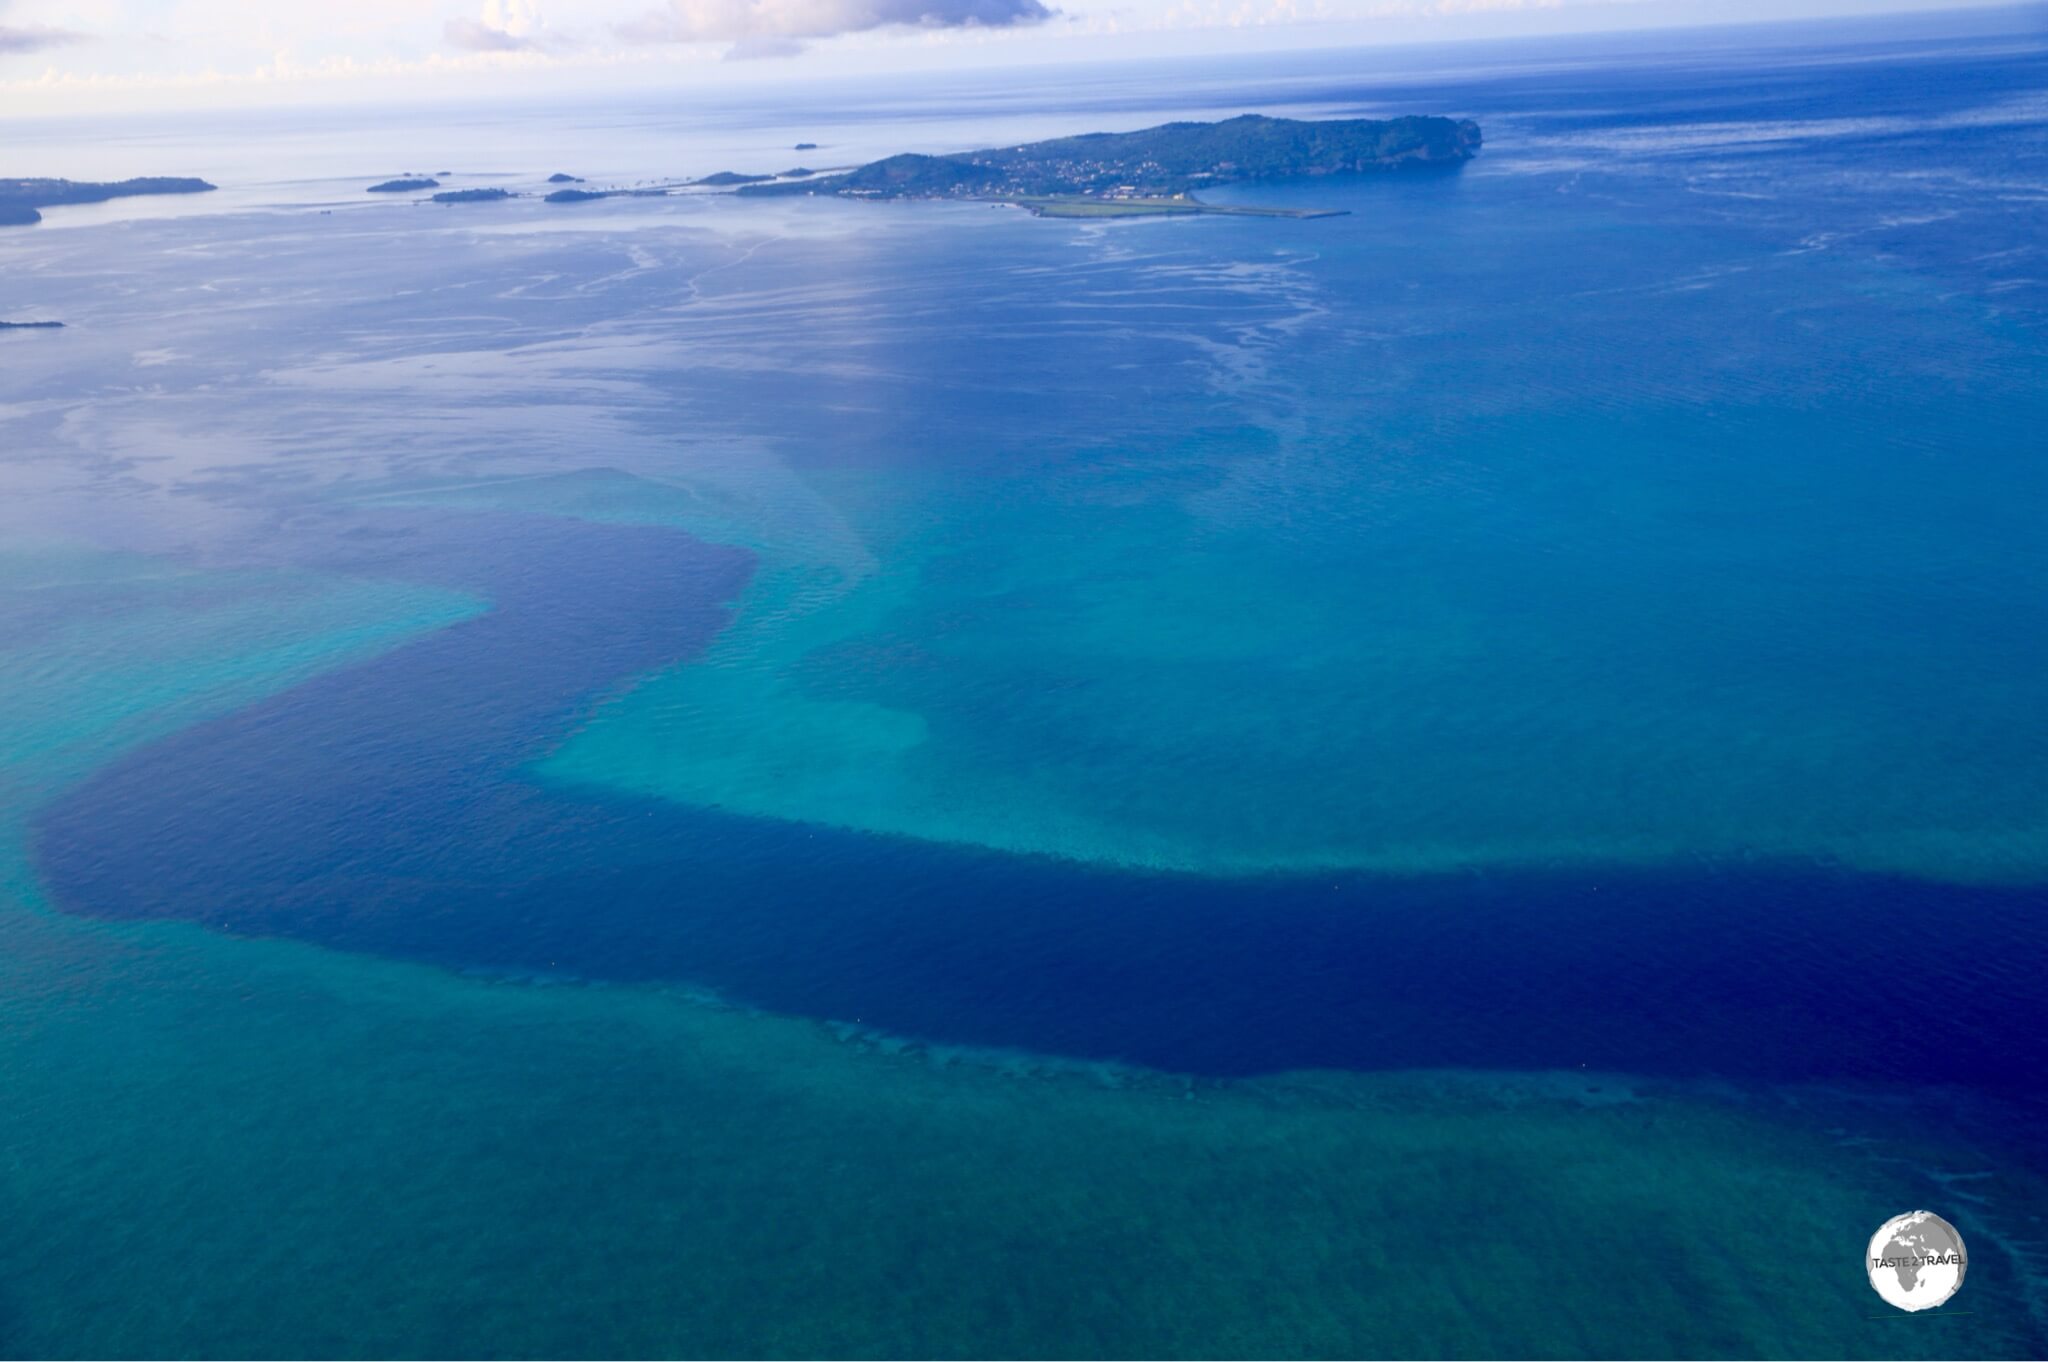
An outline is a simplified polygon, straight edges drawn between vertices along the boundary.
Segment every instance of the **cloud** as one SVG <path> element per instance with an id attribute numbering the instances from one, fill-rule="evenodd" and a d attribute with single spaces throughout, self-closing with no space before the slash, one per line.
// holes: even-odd
<path id="1" fill-rule="evenodd" d="M 790 54 L 788 45 L 806 40 L 889 27 L 934 29 L 1003 28 L 1040 23 L 1057 13 L 1040 0 L 668 0 L 667 5 L 614 28 L 620 39 L 634 43 L 734 42 L 733 56 Z"/>
<path id="2" fill-rule="evenodd" d="M 89 41 L 89 35 L 70 30 L 41 26 L 16 26 L 0 25 L 0 55 L 33 53 Z"/>
<path id="3" fill-rule="evenodd" d="M 737 40 L 724 54 L 723 61 L 761 60 L 794 57 L 806 50 L 804 43 L 795 39 L 773 36 L 748 36 Z"/>
<path id="4" fill-rule="evenodd" d="M 533 50 L 559 44 L 546 30 L 534 0 L 485 0 L 480 18 L 452 18 L 443 27 L 443 40 L 455 48 L 473 52 L 509 52 Z"/>
<path id="5" fill-rule="evenodd" d="M 444 26 L 443 37 L 449 45 L 463 50 L 481 52 L 526 50 L 534 45 L 532 40 L 469 18 L 449 19 Z"/>

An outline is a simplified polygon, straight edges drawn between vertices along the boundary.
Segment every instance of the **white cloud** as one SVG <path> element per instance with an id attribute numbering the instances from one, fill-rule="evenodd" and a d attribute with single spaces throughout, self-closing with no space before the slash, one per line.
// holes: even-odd
<path id="1" fill-rule="evenodd" d="M 1007 28 L 1044 22 L 1056 13 L 1040 0 L 668 0 L 667 5 L 614 28 L 619 37 L 633 43 L 678 43 L 720 41 L 748 44 L 765 55 L 771 43 L 784 44 L 780 55 L 788 55 L 787 45 L 805 40 L 893 27 L 932 29 L 971 28 Z"/>
<path id="2" fill-rule="evenodd" d="M 532 47 L 532 41 L 478 20 L 463 17 L 448 20 L 444 26 L 444 38 L 451 46 L 470 51 L 518 51 Z"/>
<path id="3" fill-rule="evenodd" d="M 0 25 L 0 55 L 32 53 L 88 41 L 88 35 L 70 30 L 39 26 L 14 26 Z"/>
<path id="4" fill-rule="evenodd" d="M 745 37 L 734 43 L 725 53 L 724 60 L 731 61 L 761 60 L 794 57 L 806 50 L 805 44 L 795 39 L 768 36 L 770 37 Z"/>
<path id="5" fill-rule="evenodd" d="M 0 0 L 0 114 L 400 97 L 415 91 L 482 94 L 517 78 L 532 88 L 589 91 L 663 87 L 686 70 L 692 83 L 776 81 L 784 76 L 748 59 L 785 56 L 799 71 L 853 73 L 1052 60 L 1069 56 L 1158 56 L 1629 28 L 1974 5 L 1982 0 L 253 0 Z"/>
<path id="6" fill-rule="evenodd" d="M 88 41 L 89 35 L 72 29 L 46 24 L 0 24 L 0 57 L 41 52 Z M 0 17 L 4 17 L 11 7 L 9 0 L 0 0 Z"/>
<path id="7" fill-rule="evenodd" d="M 564 39 L 546 29 L 534 0 L 486 0 L 479 18 L 458 17 L 448 20 L 443 29 L 444 40 L 452 46 L 473 52 L 506 52 L 530 50 L 563 45 Z"/>

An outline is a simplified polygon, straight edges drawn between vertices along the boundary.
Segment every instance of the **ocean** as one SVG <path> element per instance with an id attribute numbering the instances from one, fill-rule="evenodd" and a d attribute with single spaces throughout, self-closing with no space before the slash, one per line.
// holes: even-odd
<path id="1" fill-rule="evenodd" d="M 0 317 L 66 322 L 0 341 L 0 1355 L 2038 1356 L 2048 1351 L 2048 535 L 2048 25 L 2020 9 L 1930 20 L 1023 71 L 1004 79 L 576 104 L 16 123 L 8 174 L 203 174 L 219 193 L 65 209 L 0 236 Z M 617 184 L 820 165 L 1251 111 L 1320 118 L 1443 112 L 1480 121 L 1486 147 L 1461 170 L 1230 185 L 1214 198 L 1345 216 L 1057 222 L 994 205 L 719 196 L 432 206 L 362 192 L 405 169 L 529 193 L 557 170 Z M 1961 1230 L 1972 1270 L 1951 1307 L 1900 1316 L 1864 1282 L 1862 1246 L 1888 1217 L 1924 1207 Z"/>

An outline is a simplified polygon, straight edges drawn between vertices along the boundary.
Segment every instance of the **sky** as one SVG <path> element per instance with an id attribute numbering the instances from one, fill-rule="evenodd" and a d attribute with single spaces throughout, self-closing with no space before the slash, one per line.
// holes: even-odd
<path id="1" fill-rule="evenodd" d="M 706 86 L 930 69 L 1472 39 L 1937 10 L 1960 11 L 1982 0 L 0 0 L 0 117 L 169 108 L 584 92 L 629 87 Z"/>

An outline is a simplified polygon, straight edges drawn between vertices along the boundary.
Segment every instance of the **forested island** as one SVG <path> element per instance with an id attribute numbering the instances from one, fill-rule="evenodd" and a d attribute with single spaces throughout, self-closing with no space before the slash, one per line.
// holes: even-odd
<path id="1" fill-rule="evenodd" d="M 116 182 L 77 182 L 64 179 L 41 178 L 0 180 L 0 225 L 29 225 L 41 221 L 39 208 L 104 202 L 115 198 L 144 195 L 206 192 L 216 189 L 215 185 L 198 178 L 146 177 Z"/>
<path id="2" fill-rule="evenodd" d="M 510 191 L 500 188 L 473 188 L 441 192 L 431 195 L 432 202 L 440 204 L 450 204 L 497 201 L 513 197 Z"/>
<path id="3" fill-rule="evenodd" d="M 393 193 L 410 192 L 438 188 L 441 181 L 428 177 L 401 177 L 369 186 L 365 192 L 374 193 Z"/>
<path id="4" fill-rule="evenodd" d="M 666 187 L 639 189 L 583 190 L 565 188 L 551 192 L 544 196 L 544 202 L 552 204 L 580 203 L 620 197 L 632 198 L 665 197 L 670 193 Z"/>
<path id="5" fill-rule="evenodd" d="M 1298 120 L 1245 115 L 1215 123 L 1178 122 L 1129 133 L 1098 133 L 941 156 L 907 153 L 805 181 L 741 184 L 736 192 L 743 195 L 827 194 L 868 199 L 943 198 L 1009 201 L 1051 215 L 1126 215 L 1223 211 L 1191 198 L 1196 190 L 1235 182 L 1388 169 L 1455 166 L 1471 158 L 1481 146 L 1481 131 L 1475 121 L 1416 115 L 1388 120 Z"/>

